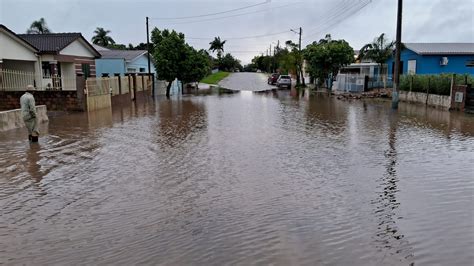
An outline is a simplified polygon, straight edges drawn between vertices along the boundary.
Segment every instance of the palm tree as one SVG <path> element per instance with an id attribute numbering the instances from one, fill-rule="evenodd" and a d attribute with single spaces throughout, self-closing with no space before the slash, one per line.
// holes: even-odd
<path id="1" fill-rule="evenodd" d="M 383 74 L 382 72 L 385 63 L 392 55 L 395 44 L 395 41 L 390 42 L 385 38 L 385 34 L 383 32 L 379 37 L 375 38 L 373 42 L 369 44 L 364 45 L 361 49 L 359 55 L 359 59 L 369 59 L 379 64 L 379 74 Z"/>
<path id="2" fill-rule="evenodd" d="M 40 18 L 39 20 L 35 21 L 34 20 L 28 29 L 27 29 L 26 33 L 29 34 L 41 34 L 50 33 L 51 31 L 47 26 L 44 18 Z"/>
<path id="3" fill-rule="evenodd" d="M 215 37 L 213 41 L 209 43 L 210 45 L 209 51 L 210 50 L 213 52 L 217 51 L 217 53 L 218 59 L 220 59 L 224 50 L 224 45 L 226 41 L 227 40 L 221 41 L 220 37 Z"/>
<path id="4" fill-rule="evenodd" d="M 92 42 L 95 44 L 105 47 L 115 44 L 115 41 L 109 36 L 107 35 L 112 31 L 108 30 L 103 29 L 105 28 L 97 27 L 95 31 L 94 32 L 95 36 L 92 37 Z"/>

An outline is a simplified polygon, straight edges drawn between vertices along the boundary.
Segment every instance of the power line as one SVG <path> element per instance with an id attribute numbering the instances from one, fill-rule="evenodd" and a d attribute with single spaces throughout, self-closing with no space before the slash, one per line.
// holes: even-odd
<path id="1" fill-rule="evenodd" d="M 250 8 L 270 3 L 270 0 L 266 0 L 265 2 L 257 3 L 259 4 L 250 5 L 242 7 L 224 11 L 213 13 L 204 14 L 192 16 L 178 17 L 157 17 L 151 18 L 149 19 L 156 20 L 174 20 L 185 19 L 202 17 L 219 15 L 220 14 L 230 13 L 232 12 Z"/>
<path id="2" fill-rule="evenodd" d="M 250 36 L 234 37 L 222 37 L 222 39 L 230 40 L 247 39 L 258 38 L 270 36 L 278 35 L 291 32 L 289 31 L 291 30 L 288 30 L 284 31 L 272 33 L 259 35 Z M 211 40 L 215 37 L 186 37 L 186 39 L 197 40 Z"/>
<path id="3" fill-rule="evenodd" d="M 314 29 L 319 29 L 316 31 L 311 33 L 306 36 L 305 36 L 304 40 L 307 40 L 308 38 L 316 35 L 331 28 L 336 25 L 348 18 L 354 15 L 372 2 L 373 1 L 369 0 L 363 3 L 359 6 L 353 6 L 345 9 L 337 15 L 324 22 L 324 23 L 320 25 L 328 25 L 326 26 L 320 26 Z"/>
<path id="4" fill-rule="evenodd" d="M 166 25 L 175 25 L 186 24 L 197 23 L 202 22 L 211 21 L 229 18 L 236 17 L 253 14 L 261 13 L 271 11 L 276 9 L 283 8 L 289 6 L 293 6 L 296 4 L 294 3 L 291 4 L 283 5 L 267 9 L 254 11 L 250 12 L 242 13 L 220 17 L 206 19 L 189 21 L 182 22 L 178 22 L 166 23 Z"/>

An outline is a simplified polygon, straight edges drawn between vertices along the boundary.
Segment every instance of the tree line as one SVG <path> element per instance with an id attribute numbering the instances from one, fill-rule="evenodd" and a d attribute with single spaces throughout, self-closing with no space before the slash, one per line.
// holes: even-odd
<path id="1" fill-rule="evenodd" d="M 166 80 L 168 83 L 165 95 L 169 96 L 172 83 L 176 78 L 185 84 L 194 82 L 198 82 L 206 76 L 211 73 L 211 69 L 217 68 L 220 70 L 227 71 L 244 70 L 239 60 L 233 57 L 230 53 L 224 55 L 224 45 L 226 41 L 216 37 L 209 44 L 210 46 L 209 51 L 217 52 L 217 58 L 212 57 L 207 50 L 202 49 L 198 50 L 186 43 L 184 34 L 168 30 L 160 30 L 155 27 L 151 33 L 151 41 L 149 49 L 151 57 L 159 79 Z M 131 44 L 127 46 L 123 44 L 117 44 L 114 39 L 110 36 L 111 31 L 101 27 L 97 27 L 91 40 L 93 44 L 99 45 L 106 48 L 124 50 L 148 50 L 147 43 L 140 43 L 135 46 Z M 52 32 L 47 25 L 44 17 L 38 20 L 33 22 L 27 32 L 30 34 L 44 34 Z"/>
<path id="2" fill-rule="evenodd" d="M 357 60 L 369 60 L 379 64 L 380 74 L 384 74 L 384 64 L 392 55 L 394 47 L 394 42 L 386 39 L 385 34 L 382 34 L 371 43 L 364 45 L 359 52 L 357 59 L 353 49 L 345 39 L 336 40 L 332 39 L 331 35 L 327 34 L 324 38 L 310 44 L 300 51 L 297 44 L 287 40 L 284 47 L 278 46 L 274 48 L 273 55 L 263 55 L 255 56 L 250 63 L 244 67 L 244 71 L 254 72 L 258 70 L 271 73 L 277 72 L 281 74 L 293 74 L 296 78 L 296 82 L 297 86 L 305 86 L 303 74 L 303 67 L 309 75 L 311 82 L 316 81 L 317 85 L 322 85 L 327 80 L 335 77 L 341 68 L 355 62 Z"/>

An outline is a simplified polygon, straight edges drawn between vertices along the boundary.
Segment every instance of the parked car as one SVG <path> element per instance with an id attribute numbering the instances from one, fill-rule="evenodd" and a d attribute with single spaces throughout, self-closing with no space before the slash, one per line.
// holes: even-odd
<path id="1" fill-rule="evenodd" d="M 277 81 L 280 75 L 278 73 L 274 73 L 270 75 L 267 82 L 268 84 L 272 85 L 276 84 Z"/>
<path id="2" fill-rule="evenodd" d="M 291 88 L 291 77 L 288 75 L 280 75 L 278 79 L 277 78 L 276 86 L 280 88 L 285 86 L 289 88 Z"/>

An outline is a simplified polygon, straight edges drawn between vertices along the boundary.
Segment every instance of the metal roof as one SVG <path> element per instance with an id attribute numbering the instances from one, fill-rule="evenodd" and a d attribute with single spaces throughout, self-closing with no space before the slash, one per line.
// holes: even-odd
<path id="1" fill-rule="evenodd" d="M 92 45 L 97 51 L 110 50 L 110 49 L 96 44 L 92 44 Z"/>
<path id="2" fill-rule="evenodd" d="M 100 54 L 91 44 L 84 39 L 81 33 L 49 33 L 45 34 L 18 34 L 18 36 L 29 43 L 40 51 L 40 53 L 47 54 L 57 54 L 67 46 L 76 40 L 81 39 L 89 48 L 94 53 L 99 57 Z"/>
<path id="3" fill-rule="evenodd" d="M 436 54 L 443 55 L 441 54 L 460 55 L 474 55 L 474 43 L 404 43 L 405 47 L 419 54 L 424 55 Z"/>
<path id="4" fill-rule="evenodd" d="M 101 55 L 101 58 L 106 59 L 123 59 L 127 61 L 132 61 L 138 57 L 147 53 L 147 51 L 145 50 L 103 50 L 99 51 Z"/>

